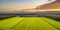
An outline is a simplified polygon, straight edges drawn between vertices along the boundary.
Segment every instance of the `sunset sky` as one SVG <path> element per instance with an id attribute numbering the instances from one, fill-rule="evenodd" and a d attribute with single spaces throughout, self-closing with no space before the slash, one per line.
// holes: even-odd
<path id="1" fill-rule="evenodd" d="M 20 11 L 22 9 L 28 9 L 35 8 L 37 6 L 48 3 L 53 1 L 55 0 L 50 1 L 46 0 L 0 0 L 0 12 L 3 11 Z"/>
<path id="2" fill-rule="evenodd" d="M 47 2 L 49 0 L 0 0 L 0 9 L 4 9 L 13 10 L 25 9 L 30 8 L 34 8 L 39 5 L 41 5 Z"/>

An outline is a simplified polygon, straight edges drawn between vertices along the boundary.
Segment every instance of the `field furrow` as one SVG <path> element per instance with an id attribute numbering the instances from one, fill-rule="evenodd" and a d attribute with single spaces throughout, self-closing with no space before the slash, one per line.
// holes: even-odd
<path id="1" fill-rule="evenodd" d="M 42 19 L 44 21 L 45 21 L 50 24 L 56 28 L 60 30 L 60 22 L 56 21 L 55 20 L 43 17 L 39 18 Z"/>
<path id="2" fill-rule="evenodd" d="M 14 18 L 7 19 L 0 21 L 0 29 L 2 30 L 9 29 L 21 21 L 23 18 L 18 17 L 14 17 Z"/>

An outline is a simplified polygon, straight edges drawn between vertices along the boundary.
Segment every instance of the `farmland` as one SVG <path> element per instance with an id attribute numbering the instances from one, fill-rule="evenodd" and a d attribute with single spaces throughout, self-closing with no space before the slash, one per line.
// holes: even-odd
<path id="1" fill-rule="evenodd" d="M 10 18 L 4 19 L 0 21 L 0 30 L 60 30 L 60 22 L 56 21 L 55 20 L 44 17 L 12 17 Z"/>

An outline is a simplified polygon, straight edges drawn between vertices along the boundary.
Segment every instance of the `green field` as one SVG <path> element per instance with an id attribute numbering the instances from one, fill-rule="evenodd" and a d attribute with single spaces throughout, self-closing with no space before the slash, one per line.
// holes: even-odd
<path id="1" fill-rule="evenodd" d="M 44 17 L 11 17 L 13 18 L 3 19 L 5 20 L 0 20 L 0 30 L 60 30 L 60 22 L 56 21 L 55 20 Z"/>

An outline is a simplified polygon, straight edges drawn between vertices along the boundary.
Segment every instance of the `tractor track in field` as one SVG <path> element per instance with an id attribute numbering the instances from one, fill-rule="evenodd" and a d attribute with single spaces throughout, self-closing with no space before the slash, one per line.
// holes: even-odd
<path id="1" fill-rule="evenodd" d="M 46 21 L 44 20 L 46 19 L 39 18 L 50 25 L 55 28 L 59 30 L 60 30 L 60 29 L 50 23 Z"/>
<path id="2" fill-rule="evenodd" d="M 31 21 L 29 20 L 28 24 L 26 28 L 26 30 L 29 30 L 30 28 Z"/>
<path id="3" fill-rule="evenodd" d="M 22 20 L 20 24 L 20 22 L 11 29 L 14 29 L 14 27 L 19 26 L 20 26 L 25 23 L 27 22 L 26 27 L 27 25 L 26 30 L 28 30 L 28 27 L 30 24 L 29 25 L 30 21 L 25 18 L 23 19 Z"/>
<path id="4" fill-rule="evenodd" d="M 32 20 L 28 20 L 30 21 L 30 25 L 28 26 L 27 30 L 34 30 L 35 28 L 35 30 L 37 29 L 32 26 L 36 26 L 36 24 L 37 26 L 36 21 L 38 19 L 30 18 Z M 33 21 L 34 21 L 34 22 L 33 23 Z"/>
<path id="5" fill-rule="evenodd" d="M 25 20 L 23 19 L 25 18 L 21 19 L 22 20 L 17 23 L 17 24 L 10 28 L 11 29 L 12 29 L 17 25 L 20 23 L 21 23 Z"/>
<path id="6" fill-rule="evenodd" d="M 42 19 L 40 18 L 36 18 L 39 23 L 44 22 L 45 22 L 47 26 L 47 23 L 49 25 L 56 29 L 58 29 L 53 26 Z"/>
<path id="7" fill-rule="evenodd" d="M 45 21 L 50 24 L 57 29 L 60 30 L 60 27 L 55 26 L 55 25 L 50 22 L 46 21 L 48 20 L 44 19 L 45 17 L 40 19 L 43 19 L 45 20 L 43 21 Z M 49 19 L 48 17 L 47 19 Z M 56 20 L 56 22 L 57 22 L 57 21 Z M 60 24 L 60 23 L 59 22 L 59 24 Z M 56 25 L 57 25 L 57 24 L 56 23 Z"/>

